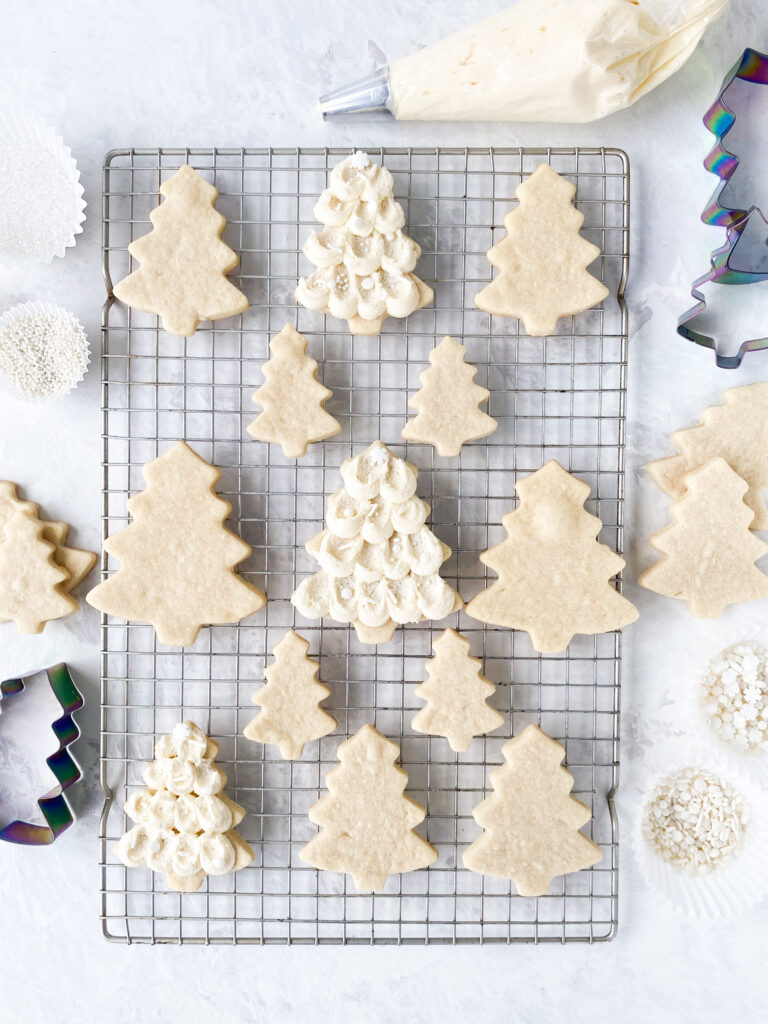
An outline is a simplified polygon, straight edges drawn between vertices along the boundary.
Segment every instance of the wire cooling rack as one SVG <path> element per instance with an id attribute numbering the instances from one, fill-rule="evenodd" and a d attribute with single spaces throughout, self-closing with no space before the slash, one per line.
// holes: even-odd
<path id="1" fill-rule="evenodd" d="M 218 491 L 233 504 L 232 525 L 254 549 L 240 571 L 270 597 L 266 609 L 241 625 L 203 629 L 194 645 L 180 650 L 160 647 L 150 626 L 103 620 L 101 770 L 106 799 L 101 826 L 101 916 L 105 937 L 132 943 L 440 943 L 592 941 L 611 939 L 617 926 L 617 832 L 612 797 L 617 782 L 620 634 L 576 638 L 560 656 L 537 656 L 524 633 L 486 627 L 461 613 L 444 622 L 399 628 L 388 645 L 362 646 L 351 628 L 301 619 L 288 601 L 296 583 L 317 568 L 303 544 L 323 526 L 325 497 L 339 487 L 341 461 L 379 437 L 420 468 L 418 493 L 430 503 L 432 529 L 454 552 L 441 574 L 468 599 L 489 582 L 477 555 L 504 536 L 500 517 L 513 506 L 515 480 L 554 457 L 593 487 L 588 506 L 604 523 L 601 540 L 621 551 L 627 315 L 622 297 L 628 268 L 629 181 L 626 155 L 612 149 L 370 149 L 392 171 L 409 233 L 423 247 L 417 273 L 436 287 L 435 304 L 401 321 L 387 320 L 380 338 L 351 338 L 344 323 L 297 307 L 292 297 L 297 278 L 312 268 L 300 252 L 329 169 L 349 152 L 341 149 L 130 149 L 110 152 L 104 167 L 104 272 L 108 295 L 103 318 L 104 535 L 127 525 L 126 498 L 144 487 L 141 467 L 182 437 L 224 472 Z M 122 804 L 152 754 L 154 739 L 184 717 L 193 719 L 219 742 L 228 793 L 248 810 L 240 831 L 256 851 L 254 865 L 233 875 L 209 878 L 197 894 L 167 893 L 161 876 L 120 865 L 112 847 L 127 826 Z M 604 850 L 600 865 L 554 882 L 547 896 L 520 898 L 509 883 L 463 870 L 460 854 L 479 832 L 470 813 L 488 792 L 488 770 L 501 762 L 502 743 L 532 721 L 565 744 L 577 794 L 594 812 L 588 831 Z M 359 894 L 346 876 L 314 870 L 299 860 L 298 851 L 316 830 L 307 818 L 341 741 L 367 721 L 400 744 L 410 795 L 428 809 L 422 831 L 440 854 L 431 868 L 390 878 L 382 894 Z M 561 321 L 557 336 L 528 338 L 514 319 L 489 318 L 473 306 L 473 296 L 492 277 L 485 253 L 503 235 L 502 218 L 514 201 L 514 188 L 544 160 L 577 184 L 577 204 L 585 216 L 584 232 L 603 252 L 593 267 L 611 290 L 605 306 Z M 185 160 L 216 184 L 228 225 L 224 237 L 241 258 L 233 279 L 252 302 L 249 311 L 181 339 L 163 333 L 155 317 L 132 311 L 111 299 L 112 284 L 132 269 L 127 243 L 148 231 L 160 184 Z M 287 321 L 306 334 L 343 432 L 296 462 L 246 434 L 270 339 Z M 251 701 L 275 642 L 293 625 L 306 638 L 332 693 L 326 704 L 339 726 L 292 763 L 241 735 L 256 710 Z M 443 739 L 414 734 L 410 722 L 421 702 L 413 696 L 434 638 L 448 624 L 461 628 L 497 689 L 493 702 L 505 715 L 504 727 L 457 756 Z M 431 348 L 448 332 L 461 340 L 491 395 L 488 410 L 500 425 L 492 436 L 464 447 L 459 458 L 440 459 L 429 446 L 402 443 L 400 432 Z M 117 567 L 105 557 L 104 575 Z"/>

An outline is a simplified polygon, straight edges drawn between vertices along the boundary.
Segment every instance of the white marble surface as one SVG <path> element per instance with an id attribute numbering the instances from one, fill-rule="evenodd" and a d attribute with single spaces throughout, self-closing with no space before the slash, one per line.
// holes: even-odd
<path id="1" fill-rule="evenodd" d="M 86 324 L 96 348 L 103 291 L 100 272 L 100 169 L 105 150 L 121 145 L 410 144 L 604 144 L 624 147 L 631 157 L 633 210 L 627 512 L 629 581 L 651 560 L 645 537 L 665 520 L 664 504 L 641 472 L 647 458 L 669 452 L 665 433 L 692 420 L 725 386 L 768 377 L 768 356 L 750 358 L 739 372 L 716 371 L 711 355 L 676 338 L 675 319 L 719 234 L 697 219 L 715 183 L 700 164 L 711 142 L 700 121 L 724 73 L 746 45 L 768 49 L 768 15 L 763 0 L 735 0 L 682 72 L 631 109 L 592 126 L 473 125 L 324 126 L 312 109 L 317 94 L 371 69 L 379 51 L 393 58 L 502 5 L 502 0 L 445 0 L 427 5 L 397 0 L 342 0 L 333 6 L 310 0 L 132 0 L 19 0 L 3 5 L 2 100 L 40 115 L 61 130 L 80 162 L 89 205 L 85 233 L 65 260 L 32 271 L 0 272 L 0 308 L 25 299 L 47 298 L 70 307 Z M 80 719 L 86 738 L 77 748 L 88 778 L 77 794 L 78 826 L 52 848 L 31 851 L 5 844 L 0 849 L 0 943 L 3 1019 L 36 1022 L 199 1020 L 340 1021 L 458 1021 L 477 1014 L 485 1021 L 689 1021 L 762 1019 L 768 988 L 765 906 L 725 924 L 694 924 L 668 913 L 642 886 L 626 842 L 621 862 L 621 926 L 615 943 L 599 946 L 430 949 L 132 948 L 107 944 L 99 934 L 97 884 L 98 619 L 89 609 L 31 639 L 2 629 L 2 676 L 64 658 L 77 668 L 90 705 Z M 628 592 L 642 610 L 640 622 L 627 632 L 623 693 L 621 806 L 624 828 L 645 753 L 656 741 L 685 730 L 685 689 L 700 651 L 764 620 L 766 603 L 730 612 L 716 623 L 701 623 L 630 584 Z M 73 524 L 77 541 L 96 548 L 100 534 L 100 401 L 97 365 L 73 397 L 35 408 L 4 397 L 0 409 L 0 476 L 21 481 L 33 497 Z M 0 744 L 11 740 L 0 726 Z"/>

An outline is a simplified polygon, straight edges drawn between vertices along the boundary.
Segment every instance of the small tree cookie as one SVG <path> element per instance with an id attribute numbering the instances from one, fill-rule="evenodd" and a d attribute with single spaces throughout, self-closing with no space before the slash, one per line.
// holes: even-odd
<path id="1" fill-rule="evenodd" d="M 232 510 L 230 504 L 216 495 L 214 488 L 222 473 L 199 456 L 185 442 L 181 442 L 143 468 L 148 488 L 130 499 L 127 505 L 134 521 L 104 542 L 104 551 L 121 561 L 121 568 L 87 595 L 88 603 L 108 614 L 154 625 L 159 642 L 173 647 L 193 644 L 202 625 L 235 623 L 259 610 L 266 603 L 264 594 L 237 575 L 234 567 L 250 555 L 252 548 L 223 525 Z"/>
<path id="2" fill-rule="evenodd" d="M 416 687 L 415 694 L 427 702 L 413 719 L 411 725 L 415 732 L 446 737 L 453 751 L 468 751 L 473 737 L 490 732 L 502 725 L 504 720 L 501 713 L 487 704 L 487 700 L 495 691 L 495 685 L 483 675 L 480 660 L 469 655 L 469 641 L 453 629 L 446 629 L 440 637 L 433 642 L 434 657 L 426 662 L 427 680 Z"/>
<path id="3" fill-rule="evenodd" d="M 602 523 L 582 507 L 591 490 L 587 484 L 566 472 L 554 459 L 541 469 L 516 484 L 520 507 L 501 518 L 509 537 L 480 556 L 481 562 L 499 574 L 499 579 L 468 602 L 467 614 L 486 623 L 528 631 L 535 651 L 554 654 L 565 649 L 575 634 L 596 634 L 618 629 L 636 620 L 639 612 L 609 582 L 625 565 L 624 559 L 596 540 Z"/>
<path id="4" fill-rule="evenodd" d="M 489 435 L 497 429 L 498 422 L 477 407 L 488 400 L 490 391 L 473 382 L 477 369 L 464 361 L 466 348 L 449 336 L 445 336 L 439 345 L 432 350 L 429 357 L 431 367 L 420 375 L 422 389 L 408 400 L 408 406 L 418 411 L 417 416 L 406 424 L 401 433 L 404 440 L 434 445 L 441 457 L 458 456 L 464 443 Z"/>
<path id="5" fill-rule="evenodd" d="M 21 633 L 30 634 L 40 633 L 48 621 L 69 615 L 78 610 L 78 602 L 64 591 L 63 586 L 69 577 L 69 572 L 54 561 L 55 546 L 44 538 L 44 524 L 28 509 L 17 509 L 5 523 L 0 534 L 0 620 L 14 620 Z"/>
<path id="6" fill-rule="evenodd" d="M 405 221 L 403 209 L 393 198 L 394 181 L 390 172 L 373 162 L 365 153 L 357 151 L 332 169 L 328 187 L 321 195 L 314 209 L 315 216 L 324 226 L 321 232 L 312 232 L 302 250 L 317 269 L 306 278 L 300 279 L 295 294 L 296 301 L 310 309 L 347 320 L 350 332 L 356 335 L 378 335 L 387 316 L 402 318 L 433 301 L 433 291 L 412 272 L 421 253 L 420 247 L 402 231 Z"/>
<path id="7" fill-rule="evenodd" d="M 650 476 L 665 493 L 676 499 L 685 495 L 684 475 L 713 458 L 720 457 L 749 485 L 744 500 L 754 513 L 751 530 L 768 530 L 768 511 L 761 492 L 768 488 L 768 382 L 759 382 L 749 385 L 727 389 L 723 394 L 723 404 L 707 408 L 702 415 L 700 424 L 673 432 L 672 440 L 681 454 L 653 461 L 646 467 Z"/>
<path id="8" fill-rule="evenodd" d="M 704 618 L 715 618 L 721 615 L 726 605 L 768 597 L 768 576 L 755 566 L 754 562 L 768 552 L 768 545 L 749 530 L 752 512 L 743 499 L 748 486 L 721 458 L 715 458 L 685 476 L 683 482 L 687 490 L 672 506 L 672 524 L 650 538 L 650 544 L 666 556 L 639 575 L 638 583 L 645 588 L 660 594 L 685 600 L 690 614 Z"/>
<path id="9" fill-rule="evenodd" d="M 262 709 L 245 728 L 244 735 L 250 740 L 279 746 L 281 756 L 288 761 L 301 757 L 305 743 L 318 739 L 332 732 L 337 726 L 336 720 L 319 706 L 331 691 L 318 679 L 319 664 L 307 656 L 309 643 L 290 629 L 274 648 L 274 662 L 265 669 L 266 685 L 257 691 L 251 700 Z"/>
<path id="10" fill-rule="evenodd" d="M 163 328 L 170 334 L 185 336 L 193 334 L 202 320 L 217 320 L 244 312 L 249 306 L 248 299 L 225 276 L 238 264 L 238 257 L 221 238 L 227 220 L 213 207 L 219 191 L 188 165 L 184 165 L 159 188 L 166 200 L 149 214 L 154 230 L 129 244 L 129 253 L 140 262 L 140 267 L 114 286 L 114 295 L 127 306 L 161 316 Z"/>
<path id="11" fill-rule="evenodd" d="M 388 875 L 416 870 L 427 866 L 437 858 L 437 851 L 413 830 L 425 817 L 424 808 L 404 795 L 408 775 L 394 763 L 399 755 L 398 745 L 382 736 L 372 725 L 366 724 L 338 749 L 339 764 L 326 775 L 328 793 L 309 809 L 309 819 L 321 829 L 300 851 L 301 860 L 319 869 L 352 874 L 357 889 L 366 892 L 384 889 Z"/>
<path id="12" fill-rule="evenodd" d="M 548 164 L 543 164 L 518 186 L 515 193 L 520 204 L 503 218 L 507 236 L 488 251 L 488 261 L 501 271 L 499 275 L 476 295 L 475 304 L 484 312 L 523 320 L 526 332 L 532 336 L 545 336 L 555 332 L 558 318 L 579 313 L 600 303 L 608 294 L 608 289 L 585 269 L 601 254 L 599 248 L 578 234 L 585 218 L 572 204 L 576 186 L 556 173 Z"/>
<path id="13" fill-rule="evenodd" d="M 265 382 L 253 396 L 253 401 L 264 410 L 248 426 L 248 432 L 258 440 L 280 444 L 286 457 L 299 458 L 306 454 L 308 444 L 329 438 L 339 433 L 341 428 L 336 419 L 323 409 L 324 403 L 333 393 L 316 379 L 318 363 L 306 354 L 308 339 L 287 324 L 270 343 L 272 358 L 262 366 Z"/>
<path id="14" fill-rule="evenodd" d="M 301 583 L 290 599 L 300 613 L 310 619 L 328 616 L 342 623 L 352 622 L 362 643 L 382 643 L 391 639 L 396 624 L 443 618 L 463 606 L 460 596 L 440 577 L 439 569 L 451 552 L 425 524 L 430 507 L 415 494 L 418 472 L 414 466 L 393 455 L 381 441 L 375 441 L 367 450 L 343 463 L 340 471 L 345 487 L 329 498 L 326 514 L 327 529 L 308 540 L 306 549 L 318 562 L 321 570 Z"/>
<path id="15" fill-rule="evenodd" d="M 171 733 L 160 738 L 155 747 L 156 759 L 144 768 L 143 775 L 146 787 L 134 792 L 125 805 L 126 815 L 137 823 L 124 834 L 114 848 L 118 859 L 128 867 L 146 867 L 165 874 L 168 889 L 181 892 L 196 892 L 207 875 L 220 875 L 239 870 L 254 860 L 253 848 L 235 831 L 245 815 L 245 810 L 222 793 L 227 780 L 225 774 L 214 764 L 220 748 L 194 722 L 184 721 L 177 724 Z"/>
<path id="16" fill-rule="evenodd" d="M 485 830 L 463 854 L 464 867 L 481 874 L 511 879 L 522 897 L 534 897 L 546 894 L 553 878 L 590 867 L 603 859 L 600 847 L 579 831 L 591 818 L 590 809 L 570 795 L 574 778 L 561 764 L 565 754 L 564 748 L 534 725 L 529 725 L 517 736 L 505 744 L 502 751 L 506 763 L 492 771 L 489 776 L 494 792 L 473 810 L 475 822 Z"/>

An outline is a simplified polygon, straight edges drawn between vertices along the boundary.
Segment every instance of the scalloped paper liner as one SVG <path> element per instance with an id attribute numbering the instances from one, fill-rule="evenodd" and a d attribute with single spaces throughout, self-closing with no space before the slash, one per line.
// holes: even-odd
<path id="1" fill-rule="evenodd" d="M 11 380 L 0 373 L 0 379 L 12 392 L 15 397 L 22 401 L 34 404 L 43 401 L 56 398 L 70 393 L 83 381 L 90 365 L 90 347 L 85 329 L 77 317 L 65 308 L 45 301 L 31 301 L 12 306 L 0 316 L 0 333 L 15 320 L 36 315 L 54 315 L 70 317 L 82 330 L 85 337 L 86 359 L 84 368 L 80 376 L 65 390 L 46 395 L 31 395 L 23 392 L 16 387 Z"/>
<path id="2" fill-rule="evenodd" d="M 64 170 L 71 182 L 73 198 L 73 214 L 70 222 L 68 215 L 62 216 L 62 228 L 60 242 L 45 256 L 32 255 L 24 256 L 4 254 L 2 248 L 2 239 L 0 239 L 0 266 L 7 265 L 37 263 L 50 264 L 55 257 L 63 257 L 67 249 L 76 245 L 76 235 L 82 233 L 86 206 L 83 186 L 80 180 L 80 173 L 70 148 L 64 142 L 63 138 L 42 120 L 18 115 L 8 108 L 0 108 L 0 145 L 7 146 L 15 143 L 36 148 L 58 163 Z"/>
<path id="3" fill-rule="evenodd" d="M 651 750 L 644 765 L 646 782 L 639 794 L 633 814 L 631 843 L 643 880 L 671 909 L 698 919 L 722 919 L 747 911 L 759 903 L 768 891 L 768 794 L 716 748 L 677 738 L 660 744 Z M 749 809 L 750 818 L 745 829 L 743 846 L 722 866 L 706 876 L 689 876 L 660 858 L 642 834 L 642 822 L 646 804 L 654 788 L 666 777 L 687 766 L 698 766 L 728 782 L 743 795 Z"/>

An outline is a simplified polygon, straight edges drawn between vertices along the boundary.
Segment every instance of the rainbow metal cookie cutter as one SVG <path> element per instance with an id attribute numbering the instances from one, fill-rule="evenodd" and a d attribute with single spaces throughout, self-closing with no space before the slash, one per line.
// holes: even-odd
<path id="1" fill-rule="evenodd" d="M 72 825 L 75 819 L 64 793 L 82 777 L 80 768 L 68 749 L 80 736 L 80 731 L 72 716 L 83 707 L 84 701 L 72 678 L 69 668 L 64 662 L 45 670 L 50 686 L 62 709 L 63 715 L 52 722 L 52 729 L 59 742 L 59 749 L 45 760 L 57 780 L 57 785 L 37 801 L 47 825 L 14 820 L 0 830 L 0 839 L 14 843 L 26 845 L 49 845 Z M 4 702 L 23 691 L 25 687 L 25 679 L 19 678 L 0 682 L 0 711 Z"/>
<path id="2" fill-rule="evenodd" d="M 717 366 L 726 369 L 738 368 L 746 352 L 768 349 L 768 337 L 750 339 L 741 344 L 736 354 L 728 355 L 719 354 L 715 338 L 696 329 L 693 322 L 708 308 L 701 288 L 704 284 L 745 285 L 768 280 L 768 223 L 759 208 L 740 209 L 724 206 L 721 201 L 723 192 L 738 166 L 740 158 L 725 147 L 724 139 L 736 120 L 737 114 L 727 93 L 736 80 L 758 85 L 768 85 L 768 56 L 748 47 L 724 79 L 716 100 L 704 116 L 704 124 L 717 140 L 704 162 L 705 167 L 721 179 L 702 215 L 702 220 L 707 224 L 727 227 L 726 242 L 711 253 L 709 271 L 692 283 L 691 295 L 697 302 L 679 317 L 677 331 L 679 335 L 714 352 Z"/>

